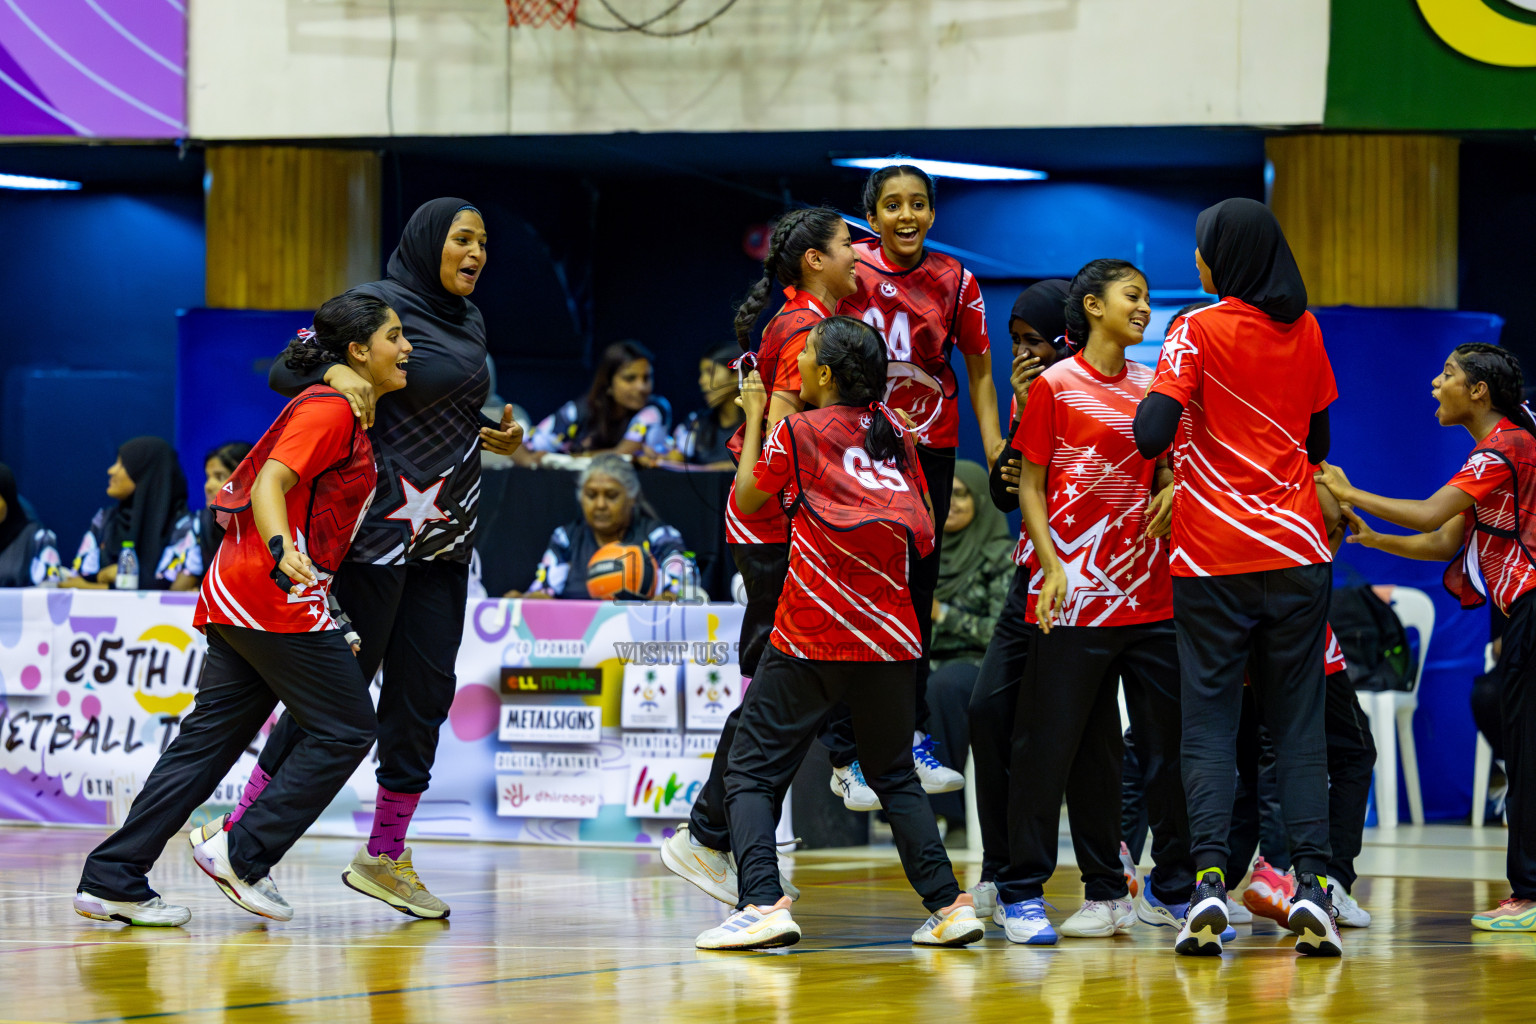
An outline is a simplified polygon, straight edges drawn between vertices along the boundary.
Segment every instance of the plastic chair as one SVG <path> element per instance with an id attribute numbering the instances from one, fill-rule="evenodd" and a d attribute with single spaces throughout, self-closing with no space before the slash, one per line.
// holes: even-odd
<path id="1" fill-rule="evenodd" d="M 1398 824 L 1396 770 L 1400 755 L 1403 767 L 1411 820 L 1416 826 L 1424 823 L 1422 795 L 1412 724 L 1413 715 L 1418 705 L 1417 690 L 1421 681 L 1435 622 L 1434 606 L 1428 595 L 1419 589 L 1398 586 L 1377 588 L 1377 592 L 1387 600 L 1406 630 L 1416 630 L 1420 639 L 1413 691 L 1356 691 L 1369 718 L 1377 753 L 1374 782 L 1378 827 L 1395 828 Z"/>
<path id="2" fill-rule="evenodd" d="M 1491 746 L 1480 731 L 1475 736 L 1474 776 L 1472 794 L 1471 823 L 1473 827 L 1482 827 L 1485 821 L 1489 782 L 1492 764 L 1492 751 Z M 1493 653 L 1493 643 L 1485 645 L 1485 673 L 1492 672 L 1496 663 Z"/>

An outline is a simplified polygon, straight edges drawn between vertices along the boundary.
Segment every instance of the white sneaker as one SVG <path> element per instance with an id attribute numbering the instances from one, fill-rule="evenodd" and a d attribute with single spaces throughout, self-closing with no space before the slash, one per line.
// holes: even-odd
<path id="1" fill-rule="evenodd" d="M 219 828 L 212 837 L 193 846 L 192 852 L 196 863 L 219 887 L 232 902 L 254 914 L 279 921 L 290 921 L 293 915 L 292 907 L 284 900 L 269 875 L 252 884 L 239 878 L 229 862 L 228 833 Z"/>
<path id="2" fill-rule="evenodd" d="M 663 841 L 660 851 L 663 864 L 675 874 L 691 883 L 715 899 L 733 906 L 739 901 L 739 886 L 735 864 L 729 853 L 712 849 L 701 844 L 691 835 L 688 825 L 682 823 L 672 835 Z"/>
<path id="3" fill-rule="evenodd" d="M 715 850 L 700 843 L 691 835 L 688 824 L 680 824 L 672 836 L 663 841 L 660 852 L 664 865 L 675 874 L 690 882 L 715 899 L 733 906 L 739 901 L 739 883 L 734 857 L 727 852 Z M 797 901 L 801 895 L 800 891 L 781 871 L 779 879 L 783 893 L 793 901 Z"/>
<path id="4" fill-rule="evenodd" d="M 995 882 L 985 881 L 979 883 L 968 891 L 974 901 L 976 917 L 984 922 L 989 918 L 995 918 L 999 909 L 997 888 Z"/>
<path id="5" fill-rule="evenodd" d="M 926 794 L 939 794 L 957 791 L 964 788 L 965 782 L 963 774 L 945 766 L 933 756 L 932 751 L 934 744 L 932 737 L 926 734 L 918 734 L 913 747 L 913 757 L 917 775 Z"/>
<path id="6" fill-rule="evenodd" d="M 1079 910 L 1068 918 L 1061 927 L 1059 934 L 1070 937 L 1106 937 L 1128 932 L 1137 918 L 1129 897 L 1107 901 L 1085 901 Z"/>
<path id="7" fill-rule="evenodd" d="M 866 782 L 858 762 L 854 761 L 844 768 L 833 768 L 830 784 L 832 791 L 842 799 L 845 806 L 850 810 L 858 812 L 874 811 L 880 809 L 881 805 L 878 797 Z"/>
<path id="8" fill-rule="evenodd" d="M 933 913 L 912 935 L 911 939 L 914 944 L 935 946 L 958 947 L 978 941 L 984 937 L 984 925 L 976 916 L 975 907 L 958 903 L 950 907 Z"/>
<path id="9" fill-rule="evenodd" d="M 1024 901 L 1003 904 L 998 908 L 1004 915 L 1005 935 L 1010 942 L 1032 945 L 1055 945 L 1058 937 L 1045 914 L 1045 904 L 1043 898 L 1035 898 Z"/>
<path id="10" fill-rule="evenodd" d="M 104 921 L 113 921 L 136 926 L 161 927 L 172 927 L 184 925 L 191 919 L 190 911 L 185 907 L 165 903 L 161 897 L 155 896 L 146 901 L 132 903 L 108 900 L 79 890 L 74 898 L 73 905 L 77 914 L 93 920 Z"/>
<path id="11" fill-rule="evenodd" d="M 702 932 L 696 939 L 696 947 L 701 949 L 744 950 L 782 947 L 796 944 L 801 939 L 801 929 L 790 916 L 789 899 L 785 897 L 772 907 L 762 908 L 752 905 L 735 912 L 720 925 Z"/>
<path id="12" fill-rule="evenodd" d="M 1229 895 L 1227 899 L 1227 909 L 1229 925 L 1251 925 L 1254 919 L 1251 911 L 1242 903 L 1234 899 Z"/>
<path id="13" fill-rule="evenodd" d="M 1340 887 L 1335 887 L 1331 894 L 1333 907 L 1336 913 L 1336 923 L 1340 926 L 1358 928 L 1368 927 L 1372 920 L 1371 914 L 1359 905 L 1352 895 Z"/>

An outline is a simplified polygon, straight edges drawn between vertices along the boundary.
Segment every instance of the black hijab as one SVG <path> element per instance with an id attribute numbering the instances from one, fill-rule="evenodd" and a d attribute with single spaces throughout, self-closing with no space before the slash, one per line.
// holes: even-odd
<path id="1" fill-rule="evenodd" d="M 465 298 L 449 292 L 441 283 L 440 271 L 445 241 L 457 213 L 466 209 L 478 211 L 473 205 L 459 198 L 445 197 L 429 201 L 418 208 L 405 225 L 399 243 L 387 262 L 387 276 L 408 288 L 434 316 L 456 325 L 463 324 L 471 307 Z"/>
<path id="2" fill-rule="evenodd" d="M 1070 291 L 1070 282 L 1063 279 L 1048 279 L 1039 281 L 1025 289 L 1014 302 L 1009 319 L 1020 319 L 1027 323 L 1060 350 L 1065 349 L 1065 305 Z"/>
<path id="3" fill-rule="evenodd" d="M 0 463 L 0 499 L 3 499 L 7 510 L 3 521 L 0 521 L 0 553 L 5 550 L 25 531 L 30 520 L 26 512 L 19 502 L 17 486 L 13 472 L 7 465 Z"/>
<path id="4" fill-rule="evenodd" d="M 1307 296 L 1304 281 L 1276 218 L 1266 205 L 1250 199 L 1237 198 L 1226 200 L 1202 211 L 1197 218 L 1196 230 L 1198 251 L 1209 269 L 1219 297 L 1234 297 L 1259 309 L 1272 319 L 1287 324 L 1296 322 L 1307 309 Z"/>
<path id="5" fill-rule="evenodd" d="M 115 562 L 122 544 L 130 541 L 134 544 L 142 582 L 152 580 L 163 550 L 177 521 L 187 513 L 187 483 L 171 444 L 157 437 L 143 436 L 124 443 L 119 449 L 118 459 L 135 485 L 134 493 L 120 502 L 107 521 L 102 544 L 103 565 Z"/>

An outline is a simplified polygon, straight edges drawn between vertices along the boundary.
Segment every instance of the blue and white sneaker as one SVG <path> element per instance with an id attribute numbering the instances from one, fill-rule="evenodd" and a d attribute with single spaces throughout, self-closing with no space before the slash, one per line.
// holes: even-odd
<path id="1" fill-rule="evenodd" d="M 1222 951 L 1222 944 L 1229 932 L 1235 939 L 1235 931 L 1230 928 L 1227 915 L 1227 889 L 1218 871 L 1208 871 L 1198 879 L 1193 891 L 1187 915 L 1175 945 L 1177 953 L 1192 956 L 1219 956 Z"/>
<path id="2" fill-rule="evenodd" d="M 865 779 L 859 763 L 856 759 L 844 768 L 834 767 L 830 779 L 830 787 L 834 794 L 841 798 L 846 808 L 856 812 L 866 812 L 882 809 L 879 799 Z"/>
<path id="3" fill-rule="evenodd" d="M 1152 891 L 1150 874 L 1143 876 L 1135 902 L 1136 917 L 1144 923 L 1154 926 L 1163 927 L 1182 928 L 1188 911 L 1188 903 L 1166 904 L 1156 898 Z"/>
<path id="4" fill-rule="evenodd" d="M 801 937 L 801 930 L 790 914 L 790 901 L 786 895 L 771 907 L 766 908 L 750 905 L 734 913 L 718 926 L 705 931 L 696 938 L 696 947 L 702 949 L 727 950 L 745 950 L 781 947 L 797 944 Z"/>
<path id="5" fill-rule="evenodd" d="M 1057 934 L 1045 914 L 1045 902 L 1042 897 L 1001 905 L 999 909 L 1003 911 L 1005 934 L 1009 941 L 1020 944 L 1039 945 L 1054 945 L 1058 940 Z"/>
<path id="6" fill-rule="evenodd" d="M 945 766 L 934 757 L 932 752 L 935 742 L 929 734 L 916 734 L 913 749 L 913 760 L 919 780 L 925 792 L 929 794 L 939 794 L 963 790 L 965 782 L 963 774 Z"/>

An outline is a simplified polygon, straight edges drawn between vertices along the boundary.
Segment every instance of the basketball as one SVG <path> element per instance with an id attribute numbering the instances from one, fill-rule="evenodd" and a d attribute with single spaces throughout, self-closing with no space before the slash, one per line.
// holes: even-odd
<path id="1" fill-rule="evenodd" d="M 654 596 L 658 575 L 656 564 L 647 551 L 639 545 L 610 543 L 598 549 L 588 562 L 587 588 L 590 597 L 602 600 L 615 598 L 621 595 L 639 595 L 647 599 Z"/>

